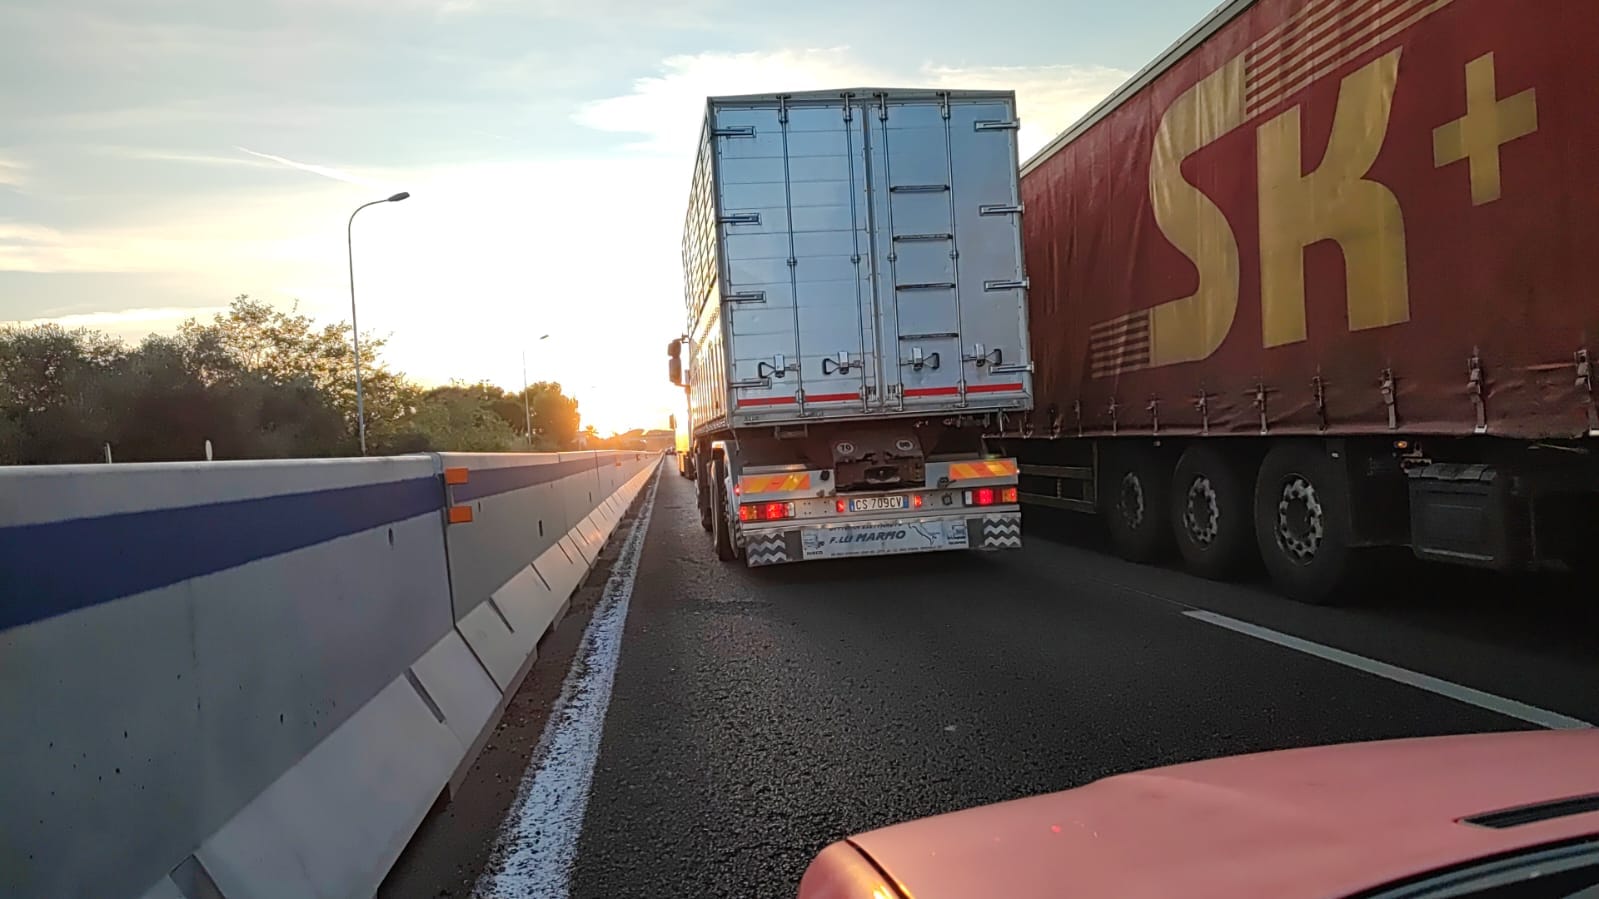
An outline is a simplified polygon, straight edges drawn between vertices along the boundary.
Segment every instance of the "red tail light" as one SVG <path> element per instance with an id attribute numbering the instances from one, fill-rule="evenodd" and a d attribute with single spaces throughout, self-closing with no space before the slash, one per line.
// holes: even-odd
<path id="1" fill-rule="evenodd" d="M 838 499 L 835 504 L 836 512 L 840 514 L 846 513 L 848 508 L 847 501 L 842 499 Z"/>
<path id="2" fill-rule="evenodd" d="M 793 503 L 775 502 L 764 503 L 744 504 L 739 507 L 739 517 L 741 522 L 764 521 L 779 521 L 794 517 L 795 508 Z"/>
<path id="3" fill-rule="evenodd" d="M 1019 498 L 1017 486 L 1003 488 L 987 487 L 975 488 L 964 492 L 965 505 L 983 507 L 1002 504 L 1017 504 Z"/>

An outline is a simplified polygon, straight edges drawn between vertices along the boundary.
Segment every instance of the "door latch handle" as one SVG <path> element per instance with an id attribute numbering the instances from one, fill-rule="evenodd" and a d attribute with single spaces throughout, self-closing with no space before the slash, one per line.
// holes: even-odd
<path id="1" fill-rule="evenodd" d="M 1001 349 L 997 348 L 991 351 L 985 352 L 983 345 L 979 343 L 974 345 L 972 355 L 963 355 L 962 362 L 970 362 L 980 369 L 991 365 L 998 366 L 1003 364 L 1003 354 Z"/>
<path id="2" fill-rule="evenodd" d="M 784 354 L 779 354 L 774 357 L 774 363 L 762 361 L 757 362 L 757 378 L 775 377 L 781 379 L 791 372 L 797 371 L 797 368 L 786 363 Z"/>
<path id="3" fill-rule="evenodd" d="M 924 356 L 920 348 L 913 348 L 911 358 L 900 362 L 901 367 L 909 367 L 918 372 L 928 368 L 939 370 L 941 363 L 940 354 L 936 352 L 929 355 Z"/>
<path id="4" fill-rule="evenodd" d="M 839 351 L 837 360 L 824 357 L 821 363 L 822 372 L 824 376 L 835 374 L 849 375 L 852 370 L 858 368 L 862 365 L 862 361 L 852 361 L 849 351 Z"/>

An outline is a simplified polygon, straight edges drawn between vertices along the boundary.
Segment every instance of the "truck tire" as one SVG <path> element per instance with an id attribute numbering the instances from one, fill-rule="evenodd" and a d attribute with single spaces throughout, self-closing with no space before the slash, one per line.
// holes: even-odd
<path id="1" fill-rule="evenodd" d="M 1342 471 L 1322 446 L 1309 442 L 1281 443 L 1268 452 L 1257 475 L 1254 499 L 1255 528 L 1261 557 L 1276 587 L 1288 597 L 1308 604 L 1331 605 L 1344 601 L 1353 568 L 1348 493 Z"/>
<path id="2" fill-rule="evenodd" d="M 696 473 L 701 476 L 696 478 L 696 484 L 697 502 L 701 526 L 706 533 L 713 533 L 713 523 L 712 510 L 713 497 L 709 494 L 711 477 L 708 471 L 700 471 L 696 462 Z"/>
<path id="3" fill-rule="evenodd" d="M 1172 533 L 1165 514 L 1169 504 L 1171 476 L 1159 453 L 1139 448 L 1119 448 L 1107 453 L 1108 460 L 1102 468 L 1101 509 L 1117 553 L 1127 560 L 1138 562 L 1155 561 L 1165 556 L 1170 547 Z"/>
<path id="4" fill-rule="evenodd" d="M 712 533 L 718 559 L 722 561 L 736 561 L 739 556 L 731 531 L 730 507 L 726 496 L 725 477 L 725 461 L 719 457 L 714 459 L 711 464 L 711 505 L 710 514 L 713 524 Z"/>
<path id="5" fill-rule="evenodd" d="M 1231 579 L 1246 569 L 1257 552 L 1254 533 L 1253 482 L 1241 461 L 1234 459 L 1212 441 L 1192 443 L 1184 452 L 1176 465 L 1171 492 L 1171 523 L 1176 544 L 1188 570 L 1197 575 L 1214 580 Z"/>

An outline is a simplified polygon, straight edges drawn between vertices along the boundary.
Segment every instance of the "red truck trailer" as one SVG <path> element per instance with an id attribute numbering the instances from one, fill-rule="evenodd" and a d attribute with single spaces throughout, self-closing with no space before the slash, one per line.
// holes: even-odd
<path id="1" fill-rule="evenodd" d="M 1599 12 L 1591 0 L 1237 0 L 1220 8 L 1135 78 L 1023 166 L 1024 238 L 1035 371 L 1033 413 L 1007 421 L 998 448 L 1021 459 L 1023 501 L 1102 514 L 1122 554 L 1148 560 L 1175 543 L 1190 569 L 1210 577 L 1228 577 L 1260 558 L 1283 591 L 1310 602 L 1334 599 L 1365 547 L 1406 546 L 1423 558 L 1511 570 L 1557 561 L 1588 567 L 1599 550 L 1599 422 L 1593 372 L 1599 337 Z"/>

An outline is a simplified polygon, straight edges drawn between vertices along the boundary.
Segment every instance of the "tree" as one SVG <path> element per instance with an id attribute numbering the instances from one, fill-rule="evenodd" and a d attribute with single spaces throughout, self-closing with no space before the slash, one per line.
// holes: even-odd
<path id="1" fill-rule="evenodd" d="M 294 308 L 286 312 L 242 294 L 233 301 L 226 313 L 216 315 L 209 325 L 191 319 L 180 328 L 179 338 L 188 349 L 203 380 L 226 383 L 248 376 L 264 377 L 279 384 L 299 384 L 318 392 L 346 423 L 340 439 L 319 454 L 353 453 L 358 449 L 354 354 L 349 323 L 320 326 Z M 362 387 L 369 448 L 374 453 L 389 452 L 417 395 L 416 388 L 386 366 L 379 354 L 387 341 L 364 333 L 361 342 Z"/>
<path id="2" fill-rule="evenodd" d="M 539 451 L 553 451 L 568 450 L 575 448 L 580 420 L 577 400 L 565 395 L 559 382 L 540 382 L 529 385 L 526 389 L 524 406 L 524 392 L 508 393 L 490 385 L 477 385 L 497 392 L 488 399 L 491 409 L 509 424 L 515 433 L 523 438 L 523 448 L 528 445 L 526 440 L 528 413 L 530 409 L 534 434 L 532 449 Z"/>
<path id="3" fill-rule="evenodd" d="M 103 335 L 85 330 L 68 330 L 53 324 L 23 329 L 9 327 L 0 329 L 0 421 L 0 463 L 53 463 L 97 461 L 117 406 L 108 391 L 125 356 L 124 347 Z"/>
<path id="4" fill-rule="evenodd" d="M 202 459 L 206 441 L 212 441 L 218 458 L 310 457 L 353 454 L 358 446 L 353 352 L 349 324 L 319 325 L 293 308 L 284 312 L 242 295 L 208 323 L 189 319 L 173 337 L 152 336 L 133 348 L 97 332 L 49 326 L 0 328 L 0 464 L 95 462 L 109 443 L 118 462 Z M 525 451 L 528 447 L 523 397 L 484 382 L 423 390 L 386 366 L 379 354 L 385 342 L 363 334 L 361 356 L 369 448 L 374 454 L 422 451 Z M 528 387 L 536 450 L 571 449 L 579 426 L 577 403 L 552 382 Z"/>
<path id="5" fill-rule="evenodd" d="M 492 408 L 493 402 L 503 398 L 503 391 L 492 385 L 481 383 L 473 385 L 456 384 L 427 391 L 421 395 L 405 422 L 400 439 L 408 451 L 428 450 L 466 452 L 501 452 L 516 449 L 520 440 L 508 422 Z"/>

